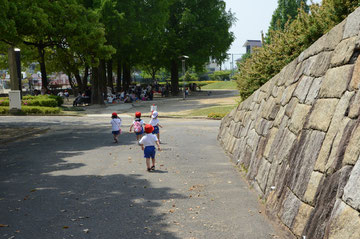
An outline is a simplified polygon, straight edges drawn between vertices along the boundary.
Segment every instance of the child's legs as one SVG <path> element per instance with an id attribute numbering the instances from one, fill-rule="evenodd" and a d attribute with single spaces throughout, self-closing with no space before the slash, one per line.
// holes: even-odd
<path id="1" fill-rule="evenodd" d="M 146 158 L 146 163 L 147 169 L 150 169 L 150 158 Z"/>
<path id="2" fill-rule="evenodd" d="M 155 166 L 155 158 L 152 158 L 152 166 L 156 167 Z"/>

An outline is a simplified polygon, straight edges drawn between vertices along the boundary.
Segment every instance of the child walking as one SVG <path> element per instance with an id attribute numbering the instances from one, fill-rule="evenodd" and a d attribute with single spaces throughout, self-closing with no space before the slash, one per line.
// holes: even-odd
<path id="1" fill-rule="evenodd" d="M 136 112 L 135 115 L 135 119 L 130 127 L 130 131 L 131 133 L 133 127 L 134 129 L 134 131 L 137 137 L 137 141 L 139 141 L 141 139 L 142 135 L 144 132 L 143 125 L 145 124 L 143 120 L 141 118 L 141 112 Z"/>
<path id="2" fill-rule="evenodd" d="M 155 111 L 153 112 L 151 117 L 152 117 L 149 123 L 151 125 L 155 128 L 154 129 L 152 133 L 152 134 L 156 134 L 158 139 L 159 143 L 161 143 L 160 138 L 159 127 L 161 128 L 163 127 L 159 124 L 158 113 L 159 112 Z"/>
<path id="3" fill-rule="evenodd" d="M 120 126 L 121 128 L 122 121 L 121 123 L 121 118 L 119 118 L 116 112 L 113 112 L 111 118 L 112 118 L 111 122 L 112 126 L 112 132 L 114 140 L 114 143 L 118 143 L 118 136 L 120 135 L 121 131 Z"/>
<path id="4" fill-rule="evenodd" d="M 157 145 L 159 151 L 161 151 L 158 139 L 157 139 L 156 135 L 152 134 L 152 133 L 154 129 L 152 125 L 146 123 L 145 128 L 145 132 L 146 134 L 140 139 L 139 143 L 141 147 L 144 152 L 144 158 L 146 158 L 146 162 L 147 170 L 148 172 L 155 170 L 155 156 L 156 152 L 155 145 Z M 150 157 L 152 160 L 152 165 L 150 168 Z"/>

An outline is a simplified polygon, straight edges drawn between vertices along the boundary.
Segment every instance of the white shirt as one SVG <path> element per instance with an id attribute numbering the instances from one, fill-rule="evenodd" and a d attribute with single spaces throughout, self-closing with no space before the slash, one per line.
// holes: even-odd
<path id="1" fill-rule="evenodd" d="M 149 123 L 150 124 L 153 126 L 157 126 L 158 123 L 159 125 L 159 119 L 157 118 L 153 119 L 155 118 L 152 118 Z"/>
<path id="2" fill-rule="evenodd" d="M 145 146 L 143 147 L 150 146 L 154 146 L 156 145 L 156 141 L 158 141 L 158 139 L 156 135 L 152 134 L 147 134 L 143 136 L 139 142 L 139 144 L 143 144 Z"/>
<path id="3" fill-rule="evenodd" d="M 141 120 L 139 121 L 141 126 L 143 126 L 144 122 L 145 121 Z M 137 121 L 139 120 L 135 120 L 134 119 L 133 124 Z"/>
<path id="4" fill-rule="evenodd" d="M 111 121 L 112 127 L 112 131 L 119 131 L 120 129 L 121 124 L 122 124 L 120 119 L 118 118 L 113 119 Z"/>

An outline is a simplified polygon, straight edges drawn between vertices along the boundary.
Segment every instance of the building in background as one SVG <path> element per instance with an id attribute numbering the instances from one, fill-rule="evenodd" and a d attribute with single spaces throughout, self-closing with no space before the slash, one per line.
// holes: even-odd
<path id="1" fill-rule="evenodd" d="M 254 48 L 257 47 L 262 47 L 262 43 L 261 40 L 248 40 L 244 43 L 243 47 L 246 47 L 246 53 L 250 53 L 250 54 L 252 53 Z"/>

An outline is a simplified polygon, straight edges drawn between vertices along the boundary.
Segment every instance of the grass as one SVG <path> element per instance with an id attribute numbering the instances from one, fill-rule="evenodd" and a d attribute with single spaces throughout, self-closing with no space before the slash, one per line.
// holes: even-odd
<path id="1" fill-rule="evenodd" d="M 205 116 L 211 118 L 220 119 L 222 118 L 232 110 L 237 105 L 224 105 L 220 106 L 216 106 L 198 109 L 192 110 L 186 115 L 191 116 Z"/>
<path id="2" fill-rule="evenodd" d="M 207 89 L 232 89 L 236 90 L 237 88 L 237 86 L 236 81 L 221 81 L 219 82 L 211 83 L 202 87 L 202 89 L 206 90 Z"/>

